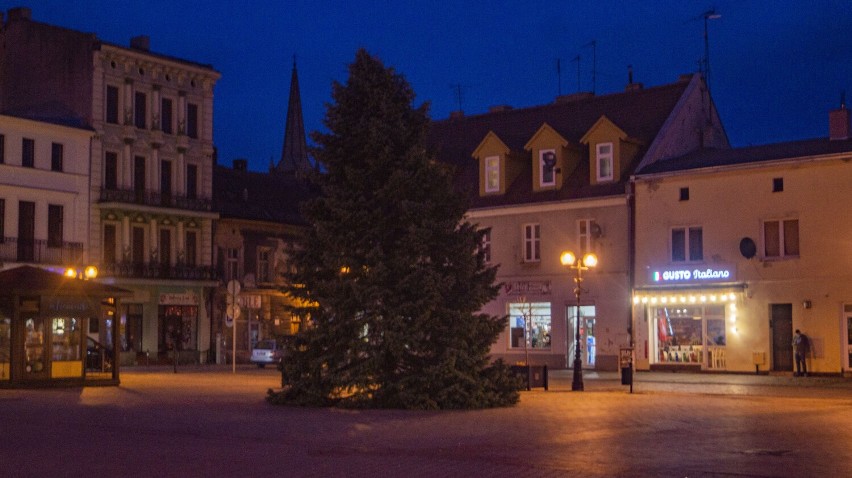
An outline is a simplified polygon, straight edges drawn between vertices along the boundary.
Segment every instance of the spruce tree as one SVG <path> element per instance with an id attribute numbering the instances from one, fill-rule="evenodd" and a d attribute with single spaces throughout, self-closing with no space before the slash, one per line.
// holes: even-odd
<path id="1" fill-rule="evenodd" d="M 284 388 L 269 394 L 272 403 L 420 409 L 475 408 L 509 405 L 518 401 L 517 383 L 502 363 L 490 364 L 489 349 L 504 326 L 502 319 L 479 312 L 482 306 L 497 296 L 496 268 L 486 266 L 480 249 L 481 233 L 464 219 L 465 203 L 453 190 L 451 172 L 446 165 L 435 162 L 427 151 L 428 105 L 413 106 L 415 95 L 405 78 L 362 49 L 350 66 L 346 84 L 334 83 L 324 122 L 328 132 L 312 134 L 317 146 L 314 153 L 324 172 L 314 177 L 320 196 L 304 205 L 303 214 L 310 225 L 307 232 L 291 252 L 290 294 L 303 305 L 296 311 L 310 323 L 288 351 L 282 374 Z"/>

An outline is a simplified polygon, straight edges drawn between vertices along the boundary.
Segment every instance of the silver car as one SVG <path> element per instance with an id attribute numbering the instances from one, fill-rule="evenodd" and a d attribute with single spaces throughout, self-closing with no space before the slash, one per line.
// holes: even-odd
<path id="1" fill-rule="evenodd" d="M 260 368 L 264 367 L 268 364 L 277 364 L 283 356 L 283 349 L 274 339 L 260 340 L 253 348 L 252 351 L 250 361 L 255 364 Z"/>

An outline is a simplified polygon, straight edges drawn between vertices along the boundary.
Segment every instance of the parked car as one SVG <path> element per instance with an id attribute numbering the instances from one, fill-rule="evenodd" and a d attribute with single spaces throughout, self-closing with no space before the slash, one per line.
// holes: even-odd
<path id="1" fill-rule="evenodd" d="M 283 350 L 282 346 L 272 339 L 266 339 L 256 343 L 252 350 L 250 361 L 255 364 L 260 368 L 264 368 L 268 364 L 276 364 L 280 362 L 283 357 Z"/>

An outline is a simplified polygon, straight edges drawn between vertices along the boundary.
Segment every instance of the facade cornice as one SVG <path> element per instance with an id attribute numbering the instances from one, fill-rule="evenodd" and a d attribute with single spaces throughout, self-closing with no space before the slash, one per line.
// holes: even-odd
<path id="1" fill-rule="evenodd" d="M 680 177 L 694 175 L 707 175 L 737 171 L 758 170 L 776 168 L 793 167 L 808 163 L 825 162 L 836 160 L 848 162 L 852 159 L 852 153 L 848 152 L 795 157 L 737 164 L 713 166 L 655 173 L 639 174 L 631 176 L 631 182 L 645 182 L 674 177 Z"/>
<path id="2" fill-rule="evenodd" d="M 612 207 L 627 206 L 627 196 L 612 196 L 604 198 L 582 199 L 544 203 L 538 203 L 502 206 L 490 208 L 481 208 L 469 210 L 466 215 L 467 218 L 480 218 L 527 214 L 534 213 L 567 211 L 571 210 L 593 208 Z"/>

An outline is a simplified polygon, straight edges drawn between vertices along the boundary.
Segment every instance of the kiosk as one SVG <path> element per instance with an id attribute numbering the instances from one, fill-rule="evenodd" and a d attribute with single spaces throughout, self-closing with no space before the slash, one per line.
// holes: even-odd
<path id="1" fill-rule="evenodd" d="M 23 266 L 0 272 L 0 387 L 27 387 L 105 385 L 117 385 L 119 381 L 118 362 L 114 359 L 117 348 L 118 328 L 115 312 L 118 299 L 131 293 L 127 290 L 30 266 Z M 90 329 L 90 324 L 95 322 L 103 325 Z M 94 336 L 89 332 L 93 329 L 99 331 Z"/>

